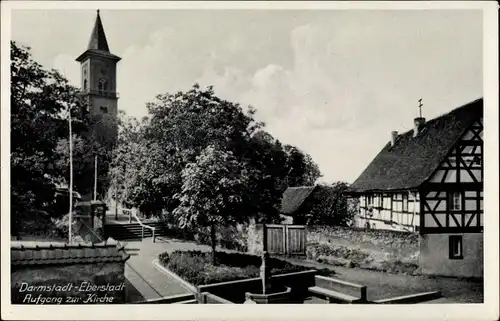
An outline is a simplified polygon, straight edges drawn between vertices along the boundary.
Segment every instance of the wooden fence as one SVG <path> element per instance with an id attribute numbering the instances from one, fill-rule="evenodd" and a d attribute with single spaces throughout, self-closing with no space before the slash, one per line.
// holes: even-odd
<path id="1" fill-rule="evenodd" d="M 266 224 L 264 230 L 267 235 L 267 250 L 269 254 L 290 255 L 306 255 L 307 240 L 306 235 L 306 227 L 302 225 L 294 225 L 272 224 Z"/>

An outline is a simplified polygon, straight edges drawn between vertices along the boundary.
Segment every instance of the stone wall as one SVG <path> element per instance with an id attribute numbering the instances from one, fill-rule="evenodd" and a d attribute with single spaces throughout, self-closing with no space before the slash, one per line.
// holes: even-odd
<path id="1" fill-rule="evenodd" d="M 242 237 L 246 240 L 247 250 L 249 254 L 258 255 L 262 254 L 263 246 L 263 228 L 262 224 L 256 224 L 255 221 L 251 221 L 249 225 L 248 225 L 246 229 L 247 233 Z"/>
<path id="2" fill-rule="evenodd" d="M 307 238 L 307 243 L 329 243 L 335 240 L 340 241 L 337 243 L 343 243 L 342 240 L 355 244 L 371 244 L 382 250 L 387 249 L 398 249 L 402 251 L 406 251 L 413 252 L 418 251 L 419 245 L 419 239 L 418 234 L 414 233 L 380 230 L 368 230 L 356 228 L 321 226 L 314 226 L 312 227 L 308 227 Z"/>
<path id="3" fill-rule="evenodd" d="M 393 231 L 375 230 L 367 230 L 354 228 L 323 226 L 307 226 L 307 244 L 321 243 L 335 243 L 340 245 L 365 244 L 370 244 L 374 247 L 381 250 L 394 251 L 410 253 L 418 252 L 419 248 L 419 239 L 418 234 Z M 262 231 L 262 225 L 251 222 L 238 228 L 238 234 L 231 236 L 226 234 L 225 239 L 228 241 L 239 239 L 243 240 L 248 253 L 259 255 L 262 251 L 262 242 L 263 238 Z"/>
<path id="4" fill-rule="evenodd" d="M 112 262 L 110 263 L 76 264 L 58 265 L 41 265 L 13 266 L 11 273 L 11 298 L 12 304 L 77 304 L 92 303 L 101 304 L 126 303 L 126 289 L 123 262 Z M 100 289 L 95 287 L 100 285 Z"/>

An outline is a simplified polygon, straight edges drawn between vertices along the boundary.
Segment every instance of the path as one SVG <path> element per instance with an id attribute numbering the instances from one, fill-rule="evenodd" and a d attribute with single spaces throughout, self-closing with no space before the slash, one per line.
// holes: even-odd
<path id="1" fill-rule="evenodd" d="M 439 302 L 476 303 L 483 302 L 483 283 L 451 278 L 432 278 L 421 276 L 416 276 L 395 274 L 352 268 L 336 267 L 330 265 L 301 260 L 285 258 L 292 263 L 307 266 L 317 269 L 329 269 L 335 271 L 335 277 L 343 280 L 362 284 L 368 286 L 368 299 L 373 300 L 430 291 L 440 291 L 446 297 Z M 144 252 L 141 248 L 141 254 L 151 258 L 147 263 L 151 265 L 152 258 L 157 258 L 160 253 L 166 251 L 170 253 L 176 250 L 192 250 L 211 251 L 209 245 L 202 245 L 180 240 L 167 238 L 160 238 L 157 243 L 151 244 L 150 239 L 145 239 L 143 243 L 152 245 L 150 246 L 143 246 Z M 222 248 L 218 248 L 219 251 L 234 252 Z"/>
<path id="2" fill-rule="evenodd" d="M 187 293 L 189 292 L 182 284 L 154 267 L 153 260 L 158 259 L 158 255 L 166 251 L 165 247 L 165 243 L 158 239 L 156 243 L 152 243 L 151 238 L 147 238 L 142 241 L 136 241 L 122 242 L 125 246 L 126 252 L 131 255 L 130 259 L 126 262 L 125 271 L 125 275 L 128 281 L 128 300 L 134 302 L 151 299 L 157 299 L 163 297 Z"/>

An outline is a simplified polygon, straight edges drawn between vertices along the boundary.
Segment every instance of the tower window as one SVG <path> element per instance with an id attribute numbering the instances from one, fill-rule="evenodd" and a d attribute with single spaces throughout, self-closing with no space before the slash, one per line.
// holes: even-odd
<path id="1" fill-rule="evenodd" d="M 83 84 L 84 90 L 87 90 L 87 79 L 85 79 Z"/>
<path id="2" fill-rule="evenodd" d="M 108 84 L 106 79 L 102 78 L 101 78 L 98 83 L 98 89 L 100 94 L 102 94 L 106 92 L 107 90 Z"/>
<path id="3" fill-rule="evenodd" d="M 105 114 L 109 113 L 108 112 L 108 108 L 104 106 L 101 106 L 100 109 L 101 112 Z"/>

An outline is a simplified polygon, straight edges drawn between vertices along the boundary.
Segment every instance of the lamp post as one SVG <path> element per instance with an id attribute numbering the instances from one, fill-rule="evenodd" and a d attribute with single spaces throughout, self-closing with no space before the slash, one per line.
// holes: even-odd
<path id="1" fill-rule="evenodd" d="M 69 240 L 69 244 L 73 243 L 72 242 L 72 222 L 73 196 L 73 170 L 72 147 L 72 131 L 71 110 L 69 105 L 68 109 L 68 113 L 69 133 L 69 167 L 70 165 L 69 178 L 69 236 L 68 234 Z"/>

